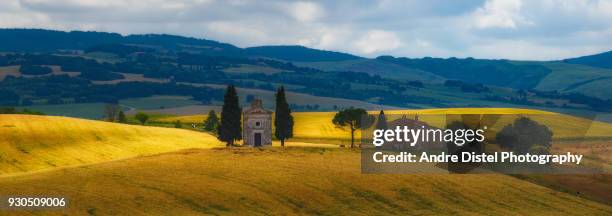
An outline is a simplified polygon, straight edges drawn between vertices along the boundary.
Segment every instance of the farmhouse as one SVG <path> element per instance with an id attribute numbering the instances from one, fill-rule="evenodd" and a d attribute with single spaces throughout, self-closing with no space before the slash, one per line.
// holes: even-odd
<path id="1" fill-rule="evenodd" d="M 258 147 L 272 144 L 272 112 L 267 110 L 262 107 L 262 101 L 258 99 L 254 99 L 252 103 L 250 108 L 245 109 L 243 112 L 243 133 L 244 145 Z"/>

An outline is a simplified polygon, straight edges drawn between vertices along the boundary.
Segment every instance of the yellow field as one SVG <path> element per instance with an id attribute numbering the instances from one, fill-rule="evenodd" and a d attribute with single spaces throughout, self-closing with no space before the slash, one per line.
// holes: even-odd
<path id="1" fill-rule="evenodd" d="M 387 214 L 418 215 L 444 214 L 461 215 L 612 215 L 612 207 L 553 190 L 504 175 L 365 175 L 360 173 L 360 155 L 358 151 L 343 149 L 301 148 L 273 148 L 263 149 L 243 148 L 223 149 L 189 150 L 86 166 L 55 170 L 28 175 L 0 177 L 0 194 L 51 194 L 70 197 L 69 209 L 43 212 L 52 214 L 85 215 L 185 215 L 202 214 L 225 215 L 229 214 L 268 215 L 311 214 L 322 215 L 383 215 Z M 19 213 L 40 215 L 41 211 L 24 212 Z"/>
<path id="2" fill-rule="evenodd" d="M 18 115 L 0 115 L 0 195 L 13 194 L 21 195 L 46 194 L 65 196 L 70 199 L 70 207 L 64 210 L 12 212 L 27 214 L 112 215 L 116 214 L 131 215 L 240 214 L 311 214 L 328 215 L 347 214 L 351 215 L 410 214 L 486 214 L 490 215 L 529 214 L 612 215 L 612 207 L 504 175 L 368 175 L 360 173 L 360 155 L 358 150 L 339 148 L 335 145 L 313 144 L 314 139 L 344 139 L 349 137 L 348 131 L 339 130 L 330 123 L 334 112 L 295 113 L 296 137 L 309 139 L 309 142 L 288 142 L 286 148 L 212 148 L 224 145 L 215 138 L 205 133 L 179 129 L 138 126 L 62 117 Z M 606 182 L 586 188 L 576 188 L 588 197 L 607 198 L 594 192 L 611 190 Z M 560 115 L 558 131 L 567 128 L 563 123 L 576 124 L 586 120 Z M 515 112 L 540 114 L 540 111 L 495 109 L 485 109 L 477 113 Z M 424 116 L 428 113 L 451 112 L 474 112 L 474 110 L 413 110 Z M 545 181 L 545 185 L 556 180 L 563 181 L 555 185 L 570 184 L 559 178 Z M 187 122 L 200 116 L 182 116 L 182 121 Z M 601 131 L 608 129 L 609 125 L 601 123 Z"/>
<path id="3" fill-rule="evenodd" d="M 147 154 L 164 152 L 187 148 L 195 148 L 222 145 L 213 137 L 207 134 L 183 130 L 153 127 L 142 127 L 62 117 L 38 116 L 0 115 L 0 169 L 0 173 L 20 172 L 75 164 L 90 163 Z M 554 138 L 569 138 L 585 134 L 589 137 L 612 137 L 612 125 L 600 122 L 595 122 L 571 116 L 535 110 L 496 108 L 455 108 L 453 109 L 396 110 L 386 111 L 387 114 L 405 114 L 412 119 L 414 113 L 419 113 L 419 119 L 439 127 L 444 124 L 443 114 L 485 113 L 490 114 L 529 114 L 536 120 L 550 126 L 554 133 Z M 298 112 L 293 114 L 295 120 L 294 137 L 293 141 L 301 141 L 311 143 L 342 143 L 347 144 L 350 137 L 349 131 L 337 128 L 331 123 L 334 112 Z M 194 116 L 162 117 L 153 120 L 171 122 L 177 120 L 187 123 L 203 121 L 204 115 Z M 498 129 L 509 123 L 511 119 L 506 119 L 489 128 Z M 589 128 L 586 133 L 584 128 Z M 23 158 L 32 158 L 27 160 Z"/>
<path id="4" fill-rule="evenodd" d="M 419 119 L 428 123 L 433 126 L 444 127 L 446 120 L 444 115 L 461 114 L 511 114 L 516 116 L 523 115 L 532 118 L 537 121 L 550 127 L 554 134 L 554 138 L 573 138 L 585 136 L 590 137 L 612 137 L 612 124 L 604 123 L 571 116 L 567 115 L 537 110 L 527 109 L 505 108 L 448 108 L 446 109 L 429 109 L 407 110 L 389 110 L 384 112 L 388 115 L 393 114 L 402 115 L 406 114 L 408 118 L 414 118 L 415 113 L 419 115 Z M 295 123 L 294 132 L 294 138 L 299 139 L 330 140 L 341 140 L 345 141 L 350 139 L 350 131 L 336 128 L 331 122 L 335 112 L 295 112 L 293 115 Z M 204 121 L 206 115 L 193 115 L 189 116 L 163 117 L 154 121 L 171 122 L 178 120 L 182 122 L 195 123 L 200 123 Z M 514 118 L 506 118 L 499 121 L 494 125 L 487 126 L 492 130 L 498 131 L 506 125 L 511 123 Z M 379 111 L 371 111 L 370 114 L 376 115 Z"/>
<path id="5" fill-rule="evenodd" d="M 156 153 L 172 151 L 188 148 L 207 148 L 223 145 L 214 137 L 207 134 L 185 130 L 166 128 L 137 126 L 63 117 L 18 115 L 0 115 L 0 174 L 38 170 L 56 167 L 99 162 Z"/>

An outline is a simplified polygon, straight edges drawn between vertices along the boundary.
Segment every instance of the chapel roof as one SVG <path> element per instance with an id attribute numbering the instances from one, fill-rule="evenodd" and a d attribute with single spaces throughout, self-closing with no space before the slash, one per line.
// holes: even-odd
<path id="1" fill-rule="evenodd" d="M 272 111 L 267 110 L 263 108 L 262 103 L 263 102 L 259 99 L 254 99 L 256 100 L 253 100 L 250 107 L 245 109 L 244 112 L 246 114 L 272 114 Z"/>

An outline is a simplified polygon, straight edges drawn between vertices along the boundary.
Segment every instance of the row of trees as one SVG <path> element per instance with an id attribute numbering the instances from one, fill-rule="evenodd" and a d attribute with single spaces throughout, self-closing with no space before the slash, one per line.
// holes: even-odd
<path id="1" fill-rule="evenodd" d="M 112 122 L 124 123 L 128 123 L 128 121 L 127 117 L 123 111 L 122 109 L 121 111 L 120 105 L 116 103 L 110 103 L 105 105 L 104 110 L 104 117 L 107 121 Z M 134 115 L 134 118 L 143 125 L 148 121 L 149 117 L 146 113 L 140 112 L 138 112 L 138 113 Z"/>
<path id="2" fill-rule="evenodd" d="M 28 109 L 24 109 L 20 110 L 13 107 L 0 107 L 0 114 L 17 114 L 36 115 L 45 115 L 44 113 L 37 111 L 30 110 Z"/>

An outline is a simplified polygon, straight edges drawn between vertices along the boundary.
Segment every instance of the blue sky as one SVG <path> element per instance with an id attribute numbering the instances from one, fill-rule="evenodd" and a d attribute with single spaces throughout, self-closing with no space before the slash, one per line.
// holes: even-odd
<path id="1" fill-rule="evenodd" d="M 554 60 L 612 50 L 612 0 L 516 0 L 448 1 L 438 0 L 416 1 L 405 0 L 401 1 L 382 0 L 378 1 L 280 1 L 273 0 L 259 1 L 237 0 L 188 0 L 174 1 L 152 0 L 3 0 L 0 9 L 0 27 L 41 28 L 64 30 L 88 30 L 117 32 L 123 34 L 146 33 L 167 33 L 211 39 L 230 43 L 242 47 L 265 45 L 296 44 L 322 49 L 347 52 L 368 57 L 387 55 L 414 57 L 452 57 L 501 58 L 527 60 Z"/>

